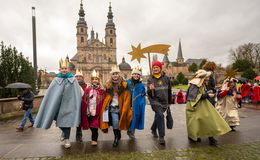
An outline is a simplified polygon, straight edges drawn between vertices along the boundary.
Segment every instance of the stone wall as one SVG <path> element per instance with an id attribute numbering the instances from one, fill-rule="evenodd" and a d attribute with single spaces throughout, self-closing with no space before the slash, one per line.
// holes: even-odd
<path id="1" fill-rule="evenodd" d="M 0 99 L 0 115 L 7 114 L 13 112 L 20 112 L 16 110 L 18 110 L 20 105 L 20 101 L 15 97 L 16 98 L 6 98 Z M 40 105 L 43 98 L 43 95 L 39 96 L 36 96 L 34 100 L 34 110 L 39 110 L 37 109 L 41 106 Z"/>

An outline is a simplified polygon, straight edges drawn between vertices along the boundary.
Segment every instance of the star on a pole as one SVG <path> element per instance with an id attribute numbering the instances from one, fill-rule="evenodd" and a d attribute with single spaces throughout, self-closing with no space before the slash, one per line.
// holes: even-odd
<path id="1" fill-rule="evenodd" d="M 133 55 L 132 56 L 131 62 L 132 61 L 136 59 L 137 59 L 137 60 L 140 64 L 141 58 L 146 58 L 146 55 L 145 57 L 144 53 L 141 48 L 141 44 L 139 43 L 140 44 L 136 47 L 135 47 L 132 45 L 131 44 L 132 50 L 132 51 L 127 54 Z"/>

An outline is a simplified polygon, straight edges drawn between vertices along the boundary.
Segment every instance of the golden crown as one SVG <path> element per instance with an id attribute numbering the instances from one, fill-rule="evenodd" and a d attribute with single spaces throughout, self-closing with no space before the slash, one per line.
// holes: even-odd
<path id="1" fill-rule="evenodd" d="M 95 68 L 92 72 L 92 77 L 91 75 L 92 79 L 94 77 L 99 78 L 99 71 L 96 71 Z"/>
<path id="2" fill-rule="evenodd" d="M 69 64 L 69 63 L 66 59 L 64 60 L 61 59 L 59 62 L 60 68 L 64 67 L 68 68 Z"/>
<path id="3" fill-rule="evenodd" d="M 135 74 L 140 74 L 141 76 L 142 72 L 142 68 L 138 66 L 136 67 L 134 67 L 132 71 L 132 74 L 137 73 Z"/>
<path id="4" fill-rule="evenodd" d="M 115 65 L 111 67 L 111 73 L 110 71 L 111 74 L 116 73 L 120 73 L 120 70 L 118 66 L 116 65 Z"/>
<path id="5" fill-rule="evenodd" d="M 76 69 L 76 73 L 75 76 L 82 76 L 83 78 L 83 73 L 81 69 Z"/>

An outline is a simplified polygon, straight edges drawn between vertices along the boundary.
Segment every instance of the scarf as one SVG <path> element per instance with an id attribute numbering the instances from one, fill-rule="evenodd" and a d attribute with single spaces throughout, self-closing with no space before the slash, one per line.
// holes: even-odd
<path id="1" fill-rule="evenodd" d="M 73 74 L 70 72 L 69 72 L 66 74 L 59 73 L 58 72 L 57 77 L 62 78 L 64 79 L 73 77 Z"/>
<path id="2" fill-rule="evenodd" d="M 97 91 L 98 93 L 97 89 L 99 88 L 99 85 L 95 85 L 93 83 L 89 94 L 89 103 L 88 107 L 87 114 L 88 117 L 93 116 L 97 115 L 96 114 L 96 110 L 97 98 L 98 94 Z"/>

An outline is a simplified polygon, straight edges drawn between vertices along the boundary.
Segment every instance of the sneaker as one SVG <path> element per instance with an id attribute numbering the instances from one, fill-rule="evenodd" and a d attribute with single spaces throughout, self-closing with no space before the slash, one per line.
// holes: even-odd
<path id="1" fill-rule="evenodd" d="M 135 136 L 133 132 L 129 131 L 127 131 L 127 135 L 128 135 L 130 139 L 135 139 Z"/>
<path id="2" fill-rule="evenodd" d="M 83 136 L 76 136 L 76 141 L 79 142 L 83 142 L 82 137 Z"/>
<path id="3" fill-rule="evenodd" d="M 62 132 L 60 139 L 60 141 L 64 141 L 64 133 Z"/>
<path id="4" fill-rule="evenodd" d="M 71 145 L 69 139 L 65 139 L 64 142 L 64 147 L 67 149 L 71 147 Z"/>
<path id="5" fill-rule="evenodd" d="M 32 124 L 27 127 L 29 128 L 33 127 L 33 125 L 35 124 Z"/>
<path id="6" fill-rule="evenodd" d="M 157 134 L 156 130 L 152 130 L 152 132 L 151 132 L 154 138 L 158 138 L 158 134 Z"/>
<path id="7" fill-rule="evenodd" d="M 94 146 L 98 145 L 97 144 L 97 141 L 91 141 L 91 145 Z"/>
<path id="8" fill-rule="evenodd" d="M 18 127 L 16 128 L 17 132 L 22 132 L 23 131 L 23 127 Z"/>
<path id="9" fill-rule="evenodd" d="M 164 137 L 159 137 L 159 144 L 164 145 L 165 145 L 165 142 Z"/>

